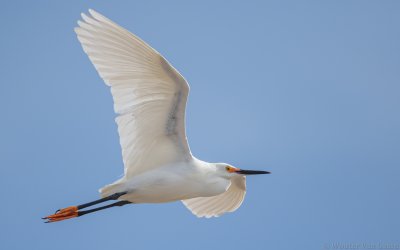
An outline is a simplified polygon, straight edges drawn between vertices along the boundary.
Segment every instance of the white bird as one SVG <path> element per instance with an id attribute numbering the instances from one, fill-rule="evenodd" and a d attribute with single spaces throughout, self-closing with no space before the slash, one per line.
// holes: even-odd
<path id="1" fill-rule="evenodd" d="M 270 173 L 265 171 L 242 170 L 225 163 L 208 163 L 195 158 L 190 151 L 185 132 L 185 108 L 189 91 L 189 84 L 168 61 L 155 50 L 139 38 L 95 11 L 89 10 L 90 16 L 82 14 L 83 21 L 78 21 L 79 27 L 74 29 L 85 52 L 106 84 L 111 87 L 115 111 L 118 115 L 116 119 L 121 144 L 124 167 L 124 177 L 100 189 L 101 199 L 91 202 L 58 210 L 55 214 L 45 217 L 46 222 L 53 222 L 80 216 L 110 207 L 142 203 L 161 203 L 181 200 L 190 211 L 199 217 L 211 217 L 234 211 L 242 204 L 246 191 L 245 175 Z M 87 207 L 110 200 L 119 200 L 112 204 L 88 210 L 81 210 Z"/>

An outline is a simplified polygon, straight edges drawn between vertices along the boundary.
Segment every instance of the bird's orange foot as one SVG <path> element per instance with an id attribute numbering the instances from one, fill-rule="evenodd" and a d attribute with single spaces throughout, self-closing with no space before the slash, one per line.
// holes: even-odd
<path id="1" fill-rule="evenodd" d="M 70 219 L 78 216 L 78 207 L 76 206 L 71 206 L 63 209 L 57 210 L 55 214 L 44 217 L 43 219 L 47 220 L 46 223 L 61 221 L 66 219 Z"/>

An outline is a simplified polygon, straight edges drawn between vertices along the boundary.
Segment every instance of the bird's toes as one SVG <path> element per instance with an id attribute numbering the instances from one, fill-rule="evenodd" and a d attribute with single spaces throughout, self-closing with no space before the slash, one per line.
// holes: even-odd
<path id="1" fill-rule="evenodd" d="M 43 219 L 47 220 L 46 223 L 54 222 L 63 220 L 73 218 L 78 216 L 78 209 L 76 206 L 72 206 L 66 208 L 57 210 L 55 214 L 44 217 Z"/>

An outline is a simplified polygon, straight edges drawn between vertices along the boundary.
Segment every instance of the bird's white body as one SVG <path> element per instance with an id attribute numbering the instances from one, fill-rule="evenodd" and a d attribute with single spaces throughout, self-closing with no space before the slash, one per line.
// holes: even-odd
<path id="1" fill-rule="evenodd" d="M 140 174 L 129 179 L 122 178 L 117 184 L 113 184 L 113 190 L 108 190 L 109 193 L 124 192 L 129 192 L 119 198 L 122 200 L 127 200 L 134 203 L 159 203 L 190 199 L 196 197 L 206 197 L 215 196 L 225 192 L 231 184 L 229 179 L 215 175 L 216 167 L 212 164 L 201 161 L 197 159 L 193 158 L 193 160 L 186 162 L 180 162 L 160 167 Z"/>
<path id="2" fill-rule="evenodd" d="M 160 54 L 139 38 L 93 10 L 89 10 L 91 16 L 82 14 L 83 21 L 78 21 L 79 26 L 75 30 L 84 50 L 107 85 L 111 87 L 115 110 L 118 115 L 116 119 L 120 140 L 125 171 L 124 176 L 119 180 L 99 190 L 103 197 L 122 192 L 128 192 L 119 199 L 137 203 L 159 203 L 180 200 L 195 214 L 200 217 L 218 216 L 226 212 L 231 212 L 237 209 L 243 201 L 246 192 L 245 183 L 245 176 L 235 173 L 241 170 L 222 163 L 208 163 L 197 159 L 193 157 L 186 139 L 185 124 L 185 110 L 189 89 L 189 85 L 179 72 Z"/>

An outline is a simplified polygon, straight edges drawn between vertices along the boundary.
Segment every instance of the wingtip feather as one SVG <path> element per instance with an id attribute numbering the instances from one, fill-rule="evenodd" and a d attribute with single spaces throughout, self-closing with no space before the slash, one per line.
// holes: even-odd
<path id="1" fill-rule="evenodd" d="M 89 7 L 88 11 L 92 16 L 97 14 L 99 13 L 94 10 L 90 8 Z"/>
<path id="2" fill-rule="evenodd" d="M 83 20 L 84 21 L 88 23 L 92 22 L 90 21 L 93 19 L 84 13 L 81 13 L 81 16 Z"/>

